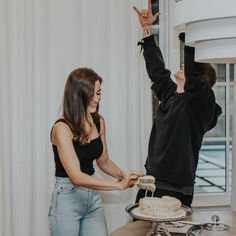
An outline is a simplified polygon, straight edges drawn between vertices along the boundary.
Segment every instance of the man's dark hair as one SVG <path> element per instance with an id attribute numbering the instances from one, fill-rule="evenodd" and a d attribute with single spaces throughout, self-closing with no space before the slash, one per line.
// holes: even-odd
<path id="1" fill-rule="evenodd" d="M 205 77 L 208 82 L 208 84 L 210 87 L 214 87 L 213 86 L 216 82 L 216 80 L 217 78 L 215 69 L 213 68 L 211 64 L 207 63 L 205 65 Z"/>

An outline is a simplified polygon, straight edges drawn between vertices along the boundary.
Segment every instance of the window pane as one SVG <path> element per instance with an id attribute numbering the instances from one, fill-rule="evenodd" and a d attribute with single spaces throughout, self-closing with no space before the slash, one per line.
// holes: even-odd
<path id="1" fill-rule="evenodd" d="M 229 67 L 230 65 L 230 81 L 233 82 L 234 80 L 234 64 L 230 64 Z"/>
<path id="2" fill-rule="evenodd" d="M 157 45 L 159 45 L 159 37 L 158 33 L 156 33 L 158 34 L 154 33 L 154 38 Z"/>
<path id="3" fill-rule="evenodd" d="M 226 191 L 226 179 L 225 174 L 226 176 L 225 165 L 225 147 L 226 149 L 225 141 L 204 141 L 201 148 L 199 156 L 199 161 L 196 176 L 195 193 L 218 193 Z"/>
<path id="4" fill-rule="evenodd" d="M 230 137 L 232 137 L 233 123 L 233 109 L 234 93 L 234 88 L 235 87 L 231 86 L 229 88 L 229 117 L 230 125 L 229 123 L 230 128 L 229 133 L 230 133 Z"/>
<path id="5" fill-rule="evenodd" d="M 226 121 L 225 116 L 225 87 L 222 87 L 216 86 L 214 87 L 213 88 L 215 94 L 216 100 L 216 102 L 221 106 L 222 110 L 222 114 L 218 117 L 218 121 L 215 127 L 211 130 L 205 134 L 205 137 L 223 137 L 226 135 L 225 128 L 226 127 L 225 122 Z"/>
<path id="6" fill-rule="evenodd" d="M 159 0 L 152 0 L 152 11 L 153 15 L 158 12 L 159 12 Z M 159 17 L 157 17 L 156 21 L 153 23 L 154 25 L 159 24 Z"/>
<path id="7" fill-rule="evenodd" d="M 230 142 L 229 155 L 229 159 L 228 163 L 229 167 L 229 177 L 228 175 L 229 179 L 229 191 L 231 191 L 231 187 L 232 179 L 231 180 L 232 176 L 232 141 Z"/>
<path id="8" fill-rule="evenodd" d="M 215 68 L 217 76 L 217 82 L 225 82 L 226 80 L 226 65 L 224 64 L 213 64 L 212 66 Z"/>

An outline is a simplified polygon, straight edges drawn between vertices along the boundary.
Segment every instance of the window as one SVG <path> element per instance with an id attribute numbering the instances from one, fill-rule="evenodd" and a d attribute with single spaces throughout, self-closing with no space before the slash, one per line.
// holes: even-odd
<path id="1" fill-rule="evenodd" d="M 214 65 L 218 76 L 218 79 L 216 84 L 213 88 L 216 98 L 217 103 L 222 107 L 222 113 L 215 128 L 205 134 L 203 141 L 201 150 L 199 156 L 199 163 L 196 175 L 195 193 L 207 194 L 210 193 L 229 193 L 231 188 L 231 174 L 232 152 L 232 119 L 233 113 L 232 109 L 233 103 L 233 87 L 234 69 L 234 65 L 217 64 L 219 65 Z"/>

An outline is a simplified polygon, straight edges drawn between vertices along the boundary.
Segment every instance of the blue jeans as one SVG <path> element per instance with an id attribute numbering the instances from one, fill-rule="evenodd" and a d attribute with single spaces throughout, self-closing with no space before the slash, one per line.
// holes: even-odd
<path id="1" fill-rule="evenodd" d="M 107 228 L 102 201 L 99 192 L 95 190 L 83 187 L 76 186 L 71 182 L 69 178 L 64 178 L 56 177 L 56 184 L 55 184 L 51 199 L 51 203 L 49 211 L 49 227 L 51 232 L 51 236 L 108 236 Z"/>

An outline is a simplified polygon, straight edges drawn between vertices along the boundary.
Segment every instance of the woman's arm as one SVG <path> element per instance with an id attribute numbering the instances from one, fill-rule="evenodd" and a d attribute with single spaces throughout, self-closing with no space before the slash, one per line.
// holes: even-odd
<path id="1" fill-rule="evenodd" d="M 101 179 L 87 174 L 82 172 L 80 167 L 80 163 L 78 158 L 75 152 L 72 140 L 73 135 L 71 131 L 67 125 L 59 121 L 53 128 L 52 137 L 53 144 L 57 146 L 57 149 L 59 154 L 60 160 L 65 170 L 72 182 L 73 182 L 77 185 L 99 190 L 122 190 L 127 188 L 135 183 L 138 177 L 138 176 L 131 173 L 127 173 L 121 182 L 110 180 Z"/>
<path id="2" fill-rule="evenodd" d="M 99 168 L 104 172 L 109 175 L 114 177 L 118 179 L 123 179 L 124 175 L 125 177 L 125 172 L 118 167 L 113 161 L 109 159 L 107 148 L 106 139 L 106 130 L 105 121 L 103 117 L 101 117 L 100 120 L 101 133 L 101 137 L 103 144 L 103 152 L 102 154 L 97 161 L 96 161 Z"/>

